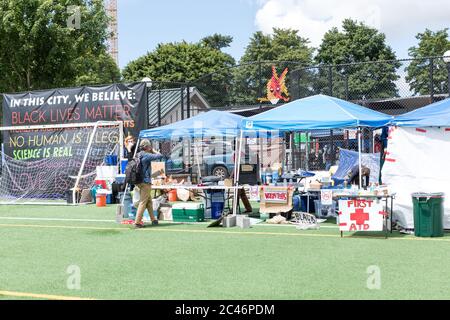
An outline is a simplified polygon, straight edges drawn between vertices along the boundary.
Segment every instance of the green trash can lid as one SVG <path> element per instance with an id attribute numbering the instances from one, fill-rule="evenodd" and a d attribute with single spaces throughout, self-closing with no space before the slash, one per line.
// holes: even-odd
<path id="1" fill-rule="evenodd" d="M 417 192 L 415 192 L 417 193 L 413 193 L 412 196 L 414 198 L 442 198 L 444 197 L 444 193 L 440 192 L 434 193 Z"/>

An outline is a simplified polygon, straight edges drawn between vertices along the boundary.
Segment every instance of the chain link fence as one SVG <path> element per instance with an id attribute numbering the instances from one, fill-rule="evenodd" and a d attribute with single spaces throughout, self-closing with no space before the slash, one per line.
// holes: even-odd
<path id="1" fill-rule="evenodd" d="M 428 57 L 430 58 L 367 62 L 336 65 L 306 66 L 294 61 L 258 61 L 233 67 L 219 72 L 206 75 L 191 83 L 203 94 L 211 107 L 222 110 L 228 110 L 245 115 L 251 115 L 284 103 L 316 94 L 325 94 L 357 103 L 378 111 L 394 115 L 404 113 L 447 97 L 449 93 L 448 67 L 442 57 Z M 281 86 L 284 79 L 286 91 L 281 93 L 276 101 L 270 101 L 268 90 Z M 287 74 L 283 77 L 283 72 L 287 67 Z"/>
<path id="2" fill-rule="evenodd" d="M 353 102 L 377 111 L 392 115 L 402 114 L 449 97 L 450 65 L 445 63 L 443 57 L 427 57 L 429 58 L 354 63 L 335 65 L 306 66 L 294 61 L 258 61 L 240 65 L 209 74 L 189 83 L 172 83 L 154 82 L 148 92 L 149 112 L 149 127 L 167 124 L 185 119 L 210 109 L 228 111 L 245 116 L 251 116 L 271 109 L 291 101 L 318 94 L 324 94 Z M 337 130 L 286 133 L 284 150 L 281 154 L 285 154 L 287 167 L 314 170 L 324 170 L 337 163 L 340 148 L 357 151 L 356 130 Z M 379 152 L 382 146 L 381 131 L 364 130 L 362 144 L 364 152 Z"/>

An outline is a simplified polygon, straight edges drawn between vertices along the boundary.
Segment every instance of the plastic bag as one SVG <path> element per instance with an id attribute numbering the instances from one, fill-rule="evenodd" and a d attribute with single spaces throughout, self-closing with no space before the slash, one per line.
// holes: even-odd
<path id="1" fill-rule="evenodd" d="M 138 208 L 140 200 L 140 188 L 137 186 L 135 186 L 132 193 L 133 193 L 132 198 L 133 207 Z"/>

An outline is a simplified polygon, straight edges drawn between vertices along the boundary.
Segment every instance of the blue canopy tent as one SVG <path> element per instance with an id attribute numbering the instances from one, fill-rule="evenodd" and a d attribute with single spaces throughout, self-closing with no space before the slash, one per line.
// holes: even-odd
<path id="1" fill-rule="evenodd" d="M 199 138 L 205 136 L 209 137 L 214 136 L 237 137 L 239 134 L 241 124 L 244 117 L 224 111 L 220 111 L 212 110 L 187 119 L 183 120 L 167 125 L 141 131 L 139 135 L 139 139 L 148 138 L 158 140 L 185 137 Z"/>
<path id="2" fill-rule="evenodd" d="M 251 117 L 242 120 L 242 125 L 241 138 L 244 131 L 281 131 L 279 132 L 306 130 L 327 129 L 359 128 L 363 127 L 378 128 L 388 125 L 393 120 L 391 116 L 375 111 L 353 103 L 336 98 L 324 95 L 316 95 L 287 103 L 279 107 Z M 361 134 L 359 134 L 358 141 L 360 173 L 361 175 Z"/>
<path id="3" fill-rule="evenodd" d="M 394 119 L 392 122 L 393 125 L 405 127 L 450 127 L 450 98 L 448 98 L 437 102 L 433 103 L 429 105 L 404 114 L 396 117 Z"/>
<path id="4" fill-rule="evenodd" d="M 336 98 L 322 95 L 313 96 L 293 101 L 276 108 L 243 120 L 243 130 L 290 131 L 324 129 L 338 129 L 347 128 L 370 127 L 374 128 L 386 126 L 392 120 L 391 116 L 375 111 L 353 103 Z"/>
<path id="5" fill-rule="evenodd" d="M 210 137 L 217 137 L 238 138 L 243 118 L 245 117 L 238 115 L 223 111 L 212 110 L 168 125 L 141 131 L 139 135 L 139 139 L 143 139 L 145 138 L 157 140 L 170 139 L 175 139 L 183 137 L 195 138 Z M 199 173 L 200 175 L 200 166 L 198 158 L 197 163 Z M 237 192 L 235 189 L 235 200 L 237 196 Z M 234 204 L 232 208 L 236 208 Z"/>

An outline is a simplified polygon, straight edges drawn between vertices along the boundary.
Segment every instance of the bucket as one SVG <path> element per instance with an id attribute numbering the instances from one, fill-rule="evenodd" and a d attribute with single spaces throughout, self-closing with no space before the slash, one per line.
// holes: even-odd
<path id="1" fill-rule="evenodd" d="M 113 204 L 113 198 L 112 193 L 110 193 L 106 195 L 106 204 Z"/>
<path id="2" fill-rule="evenodd" d="M 211 219 L 219 219 L 222 215 L 224 207 L 224 202 L 212 202 L 211 211 Z"/>
<path id="3" fill-rule="evenodd" d="M 99 207 L 105 207 L 106 205 L 106 194 L 99 194 L 99 192 L 96 196 L 96 206 Z"/>
<path id="4" fill-rule="evenodd" d="M 127 163 L 128 165 L 128 159 L 123 159 L 125 160 L 121 160 L 121 173 L 124 174 L 125 174 Z"/>
<path id="5" fill-rule="evenodd" d="M 177 190 L 175 189 L 170 191 L 169 190 L 168 197 L 168 201 L 170 202 L 174 202 L 178 200 L 177 195 Z"/>

